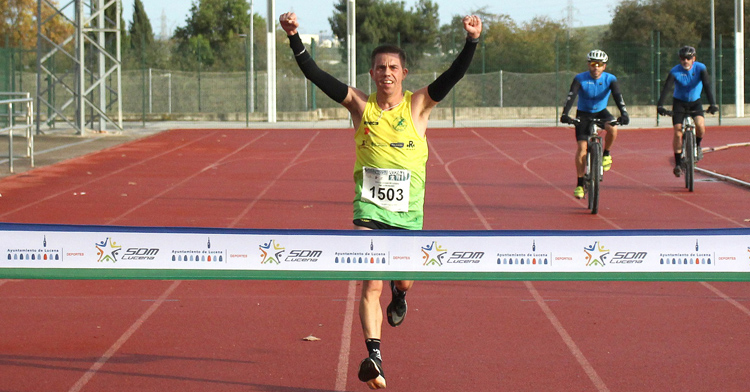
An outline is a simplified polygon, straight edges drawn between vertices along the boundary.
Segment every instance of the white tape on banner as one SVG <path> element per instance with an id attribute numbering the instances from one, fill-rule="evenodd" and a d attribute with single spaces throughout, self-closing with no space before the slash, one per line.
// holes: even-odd
<path id="1" fill-rule="evenodd" d="M 98 269 L 250 271 L 299 271 L 447 273 L 514 273 L 518 272 L 571 273 L 613 272 L 617 273 L 692 272 L 750 272 L 750 229 L 732 229 L 671 231 L 529 232 L 495 231 L 476 232 L 424 231 L 420 232 L 366 231 L 177 229 L 164 228 L 28 225 L 0 224 L 0 269 Z"/>

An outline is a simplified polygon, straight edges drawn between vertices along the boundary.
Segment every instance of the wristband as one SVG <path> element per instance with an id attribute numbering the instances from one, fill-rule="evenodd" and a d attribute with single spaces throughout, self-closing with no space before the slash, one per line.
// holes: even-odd
<path id="1" fill-rule="evenodd" d="M 306 49 L 300 38 L 299 33 L 295 33 L 294 35 L 288 36 L 289 40 L 289 43 L 295 57 L 299 57 L 301 55 L 306 52 Z"/>

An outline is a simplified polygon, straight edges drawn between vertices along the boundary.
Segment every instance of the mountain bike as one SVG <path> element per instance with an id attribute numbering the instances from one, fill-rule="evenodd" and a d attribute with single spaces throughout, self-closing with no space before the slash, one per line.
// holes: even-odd
<path id="1" fill-rule="evenodd" d="M 698 113 L 697 112 L 691 111 L 685 115 L 682 124 L 682 138 L 681 169 L 684 175 L 685 182 L 685 186 L 690 192 L 694 192 L 694 181 L 695 165 L 698 159 L 697 145 L 695 131 L 695 124 L 692 116 Z M 666 116 L 673 116 L 673 111 L 667 111 Z"/>
<path id="2" fill-rule="evenodd" d="M 606 121 L 602 119 L 592 119 L 588 128 L 587 151 L 585 162 L 586 166 L 584 178 L 584 188 L 588 201 L 588 206 L 592 214 L 597 214 L 599 206 L 600 183 L 603 179 L 603 149 L 602 138 L 598 135 L 599 129 L 604 127 L 607 123 L 613 126 L 619 125 L 619 121 Z M 570 123 L 573 125 L 578 126 L 581 122 L 580 118 L 573 118 Z"/>

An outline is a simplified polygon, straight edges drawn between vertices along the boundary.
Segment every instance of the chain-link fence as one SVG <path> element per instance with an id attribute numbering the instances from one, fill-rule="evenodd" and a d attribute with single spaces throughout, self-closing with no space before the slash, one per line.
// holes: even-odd
<path id="1" fill-rule="evenodd" d="M 267 108 L 267 74 L 261 69 L 220 72 L 181 71 L 160 69 L 123 70 L 121 87 L 123 112 L 126 120 L 187 119 L 242 120 L 265 121 Z M 437 108 L 450 110 L 452 116 L 471 116 L 475 120 L 542 118 L 556 120 L 574 75 L 587 69 L 585 59 L 577 60 L 568 53 L 557 53 L 559 61 L 551 59 L 552 64 L 557 64 L 555 72 L 537 73 L 524 73 L 496 70 L 491 72 L 467 74 Z M 629 107 L 654 105 L 670 68 L 677 64 L 677 48 L 665 48 L 624 45 L 607 51 L 610 57 L 607 71 L 617 75 L 625 99 Z M 284 119 L 315 119 L 316 109 L 341 108 L 303 77 L 298 69 L 277 73 L 277 112 L 285 114 Z M 0 91 L 27 91 L 36 94 L 36 74 L 22 68 L 18 53 L 8 49 L 0 49 Z M 717 50 L 715 70 L 718 103 L 734 104 L 734 49 Z M 52 85 L 49 78 L 42 78 L 42 91 L 46 91 L 45 99 L 53 104 L 67 116 L 74 117 L 75 105 L 62 106 L 71 100 L 70 90 Z M 405 88 L 413 91 L 429 84 L 438 76 L 439 72 L 421 72 L 417 69 L 410 72 L 404 83 Z M 374 92 L 374 86 L 367 72 L 357 76 L 357 87 L 368 93 Z M 55 70 L 55 74 L 69 86 L 75 86 L 72 70 Z M 343 63 L 325 69 L 340 80 L 346 80 Z M 699 59 L 712 69 L 710 48 L 698 48 Z M 445 55 L 438 63 L 448 64 L 454 55 Z M 52 110 L 41 108 L 42 117 L 52 115 Z M 481 63 L 481 69 L 493 69 L 492 64 Z M 559 64 L 571 64 L 569 70 L 560 69 Z M 473 62 L 484 61 L 483 56 L 476 55 Z M 346 118 L 345 111 L 338 111 L 340 118 Z M 496 110 L 522 107 L 525 110 Z M 279 56 L 284 56 L 288 51 L 279 50 Z M 479 113 L 472 109 L 487 108 Z M 113 87 L 111 76 L 107 83 Z"/>
<path id="2" fill-rule="evenodd" d="M 11 91 L 11 85 L 13 72 L 12 69 L 12 50 L 7 48 L 0 48 L 0 91 Z"/>

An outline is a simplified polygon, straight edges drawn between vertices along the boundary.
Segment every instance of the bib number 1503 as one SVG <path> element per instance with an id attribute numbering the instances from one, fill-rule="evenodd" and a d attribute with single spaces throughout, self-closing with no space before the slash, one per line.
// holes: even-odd
<path id="1" fill-rule="evenodd" d="M 361 196 L 361 200 L 375 204 L 385 209 L 396 212 L 405 212 L 409 210 L 410 188 L 410 181 L 411 175 L 410 171 L 402 169 L 386 169 L 363 167 L 363 182 Z"/>
<path id="2" fill-rule="evenodd" d="M 373 186 L 369 190 L 371 194 L 371 200 L 376 198 L 381 201 L 400 201 L 404 200 L 403 189 L 384 188 L 378 187 L 377 188 Z"/>

